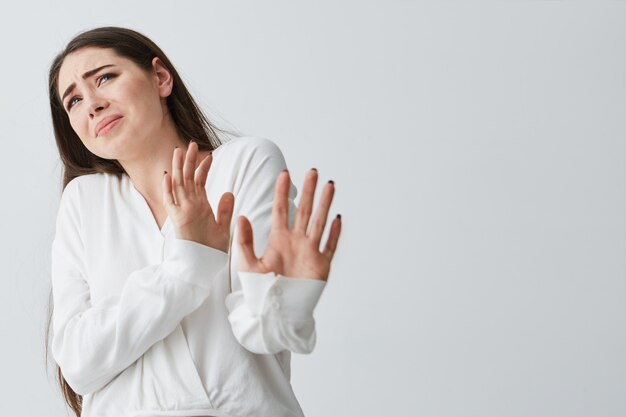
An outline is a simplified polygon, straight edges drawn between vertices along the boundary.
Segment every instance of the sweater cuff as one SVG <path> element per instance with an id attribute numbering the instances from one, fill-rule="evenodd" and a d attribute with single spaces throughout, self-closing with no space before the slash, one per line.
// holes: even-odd
<path id="1" fill-rule="evenodd" d="M 169 249 L 168 254 L 163 263 L 163 267 L 168 274 L 180 280 L 205 287 L 210 287 L 210 278 L 215 275 L 218 271 L 227 266 L 228 262 L 228 254 L 218 249 L 214 248 L 189 240 L 174 238 L 171 243 Z"/>
<path id="2" fill-rule="evenodd" d="M 239 272 L 239 276 L 242 286 L 243 294 L 249 309 L 253 315 L 275 314 L 298 320 L 310 319 L 326 284 L 326 281 L 313 279 L 287 277 L 270 272 L 264 274 L 251 272 Z"/>

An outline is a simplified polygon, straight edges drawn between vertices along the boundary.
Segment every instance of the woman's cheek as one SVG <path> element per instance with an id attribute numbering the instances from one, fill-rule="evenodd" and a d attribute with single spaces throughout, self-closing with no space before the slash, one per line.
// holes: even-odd
<path id="1" fill-rule="evenodd" d="M 88 126 L 88 124 L 84 123 L 72 123 L 72 126 L 75 132 L 83 142 L 89 137 Z"/>
<path id="2" fill-rule="evenodd" d="M 78 123 L 78 124 L 74 126 L 73 125 L 74 129 L 80 138 L 84 140 L 86 137 L 86 133 L 87 129 L 84 123 Z"/>

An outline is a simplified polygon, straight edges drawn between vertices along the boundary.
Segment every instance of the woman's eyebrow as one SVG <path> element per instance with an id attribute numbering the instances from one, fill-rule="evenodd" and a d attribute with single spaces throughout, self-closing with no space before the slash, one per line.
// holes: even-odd
<path id="1" fill-rule="evenodd" d="M 88 71 L 83 74 L 81 78 L 86 79 L 90 77 L 99 71 L 104 68 L 110 67 L 115 65 L 111 64 L 107 64 L 94 69 Z M 63 94 L 61 100 L 62 103 L 66 96 L 70 94 L 72 90 L 76 87 L 76 83 L 71 83 L 68 87 Z"/>

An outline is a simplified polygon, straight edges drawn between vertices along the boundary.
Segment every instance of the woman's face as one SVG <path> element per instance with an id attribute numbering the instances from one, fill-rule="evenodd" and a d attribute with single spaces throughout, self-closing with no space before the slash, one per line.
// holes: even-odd
<path id="1" fill-rule="evenodd" d="M 72 127 L 88 150 L 102 158 L 122 160 L 144 156 L 151 141 L 155 140 L 167 122 L 165 98 L 172 92 L 172 77 L 158 58 L 153 59 L 151 72 L 146 72 L 129 59 L 116 55 L 113 50 L 93 47 L 85 47 L 66 56 L 59 72 L 58 89 L 63 106 L 68 115 Z"/>

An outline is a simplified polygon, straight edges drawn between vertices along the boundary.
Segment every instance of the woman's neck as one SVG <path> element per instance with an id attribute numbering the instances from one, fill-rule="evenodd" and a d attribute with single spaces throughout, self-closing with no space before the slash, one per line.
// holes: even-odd
<path id="1" fill-rule="evenodd" d="M 128 175 L 135 188 L 141 193 L 153 210 L 160 211 L 163 205 L 163 197 L 162 184 L 164 171 L 172 174 L 172 161 L 174 149 L 178 146 L 183 152 L 183 162 L 189 145 L 178 133 L 170 114 L 167 113 L 157 133 L 151 134 L 148 142 L 134 157 L 126 160 L 117 159 Z M 208 155 L 209 151 L 200 151 L 197 157 L 196 166 Z"/>

